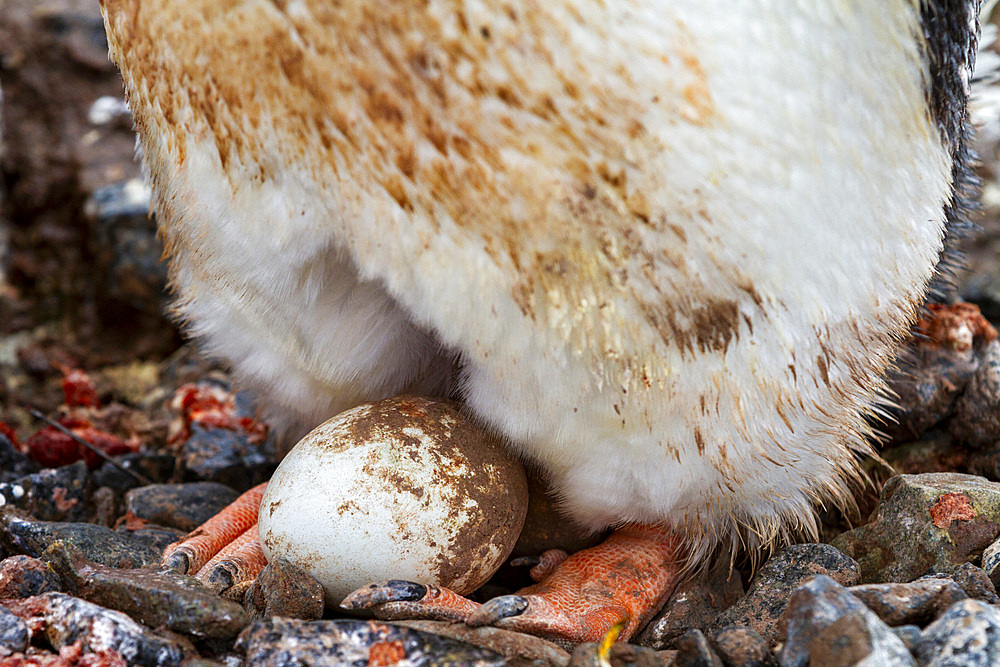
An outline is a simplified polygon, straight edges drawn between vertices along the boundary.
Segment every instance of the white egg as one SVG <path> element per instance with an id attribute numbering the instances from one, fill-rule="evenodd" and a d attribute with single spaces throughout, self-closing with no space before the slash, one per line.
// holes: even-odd
<path id="1" fill-rule="evenodd" d="M 258 526 L 263 551 L 269 560 L 280 556 L 303 568 L 324 586 L 327 604 L 336 605 L 351 591 L 376 580 L 399 579 L 444 586 L 464 595 L 482 585 L 507 558 L 519 534 L 527 509 L 527 487 L 523 468 L 495 439 L 458 410 L 451 401 L 404 395 L 356 407 L 328 420 L 304 437 L 283 460 L 269 483 L 261 504 Z"/>

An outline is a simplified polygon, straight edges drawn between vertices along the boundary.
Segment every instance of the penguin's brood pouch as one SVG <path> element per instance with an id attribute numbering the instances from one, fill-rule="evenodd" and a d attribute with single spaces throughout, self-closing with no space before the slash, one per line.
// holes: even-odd
<path id="1" fill-rule="evenodd" d="M 952 236 L 965 227 L 973 188 L 966 105 L 976 44 L 978 1 L 908 0 L 731 3 L 715 0 L 517 3 L 195 0 L 182 3 L 103 0 L 113 58 L 120 65 L 154 187 L 156 210 L 168 251 L 179 313 L 210 353 L 227 360 L 290 430 L 307 428 L 358 402 L 407 391 L 446 392 L 460 358 L 457 391 L 469 409 L 548 473 L 569 515 L 593 529 L 633 522 L 673 526 L 686 537 L 695 558 L 719 543 L 768 542 L 796 531 L 815 532 L 815 502 L 850 503 L 858 453 L 871 452 L 869 419 L 885 394 L 885 375 L 934 277 L 950 273 Z"/>

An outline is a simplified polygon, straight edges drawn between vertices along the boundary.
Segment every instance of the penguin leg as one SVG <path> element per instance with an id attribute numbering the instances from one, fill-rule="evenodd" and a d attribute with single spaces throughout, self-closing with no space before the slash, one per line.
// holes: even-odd
<path id="1" fill-rule="evenodd" d="M 266 560 L 261 549 L 256 526 L 260 502 L 267 485 L 263 482 L 243 494 L 220 512 L 183 538 L 167 547 L 162 558 L 162 566 L 178 573 L 193 575 L 218 593 L 223 593 L 233 586 L 253 580 L 266 565 Z"/>
<path id="2" fill-rule="evenodd" d="M 624 623 L 619 639 L 626 640 L 663 605 L 679 579 L 682 565 L 680 537 L 664 527 L 631 525 L 618 529 L 604 542 L 570 556 L 541 581 L 514 594 L 495 598 L 480 605 L 445 589 L 400 581 L 392 581 L 366 586 L 349 595 L 340 605 L 346 609 L 369 608 L 377 617 L 392 620 L 407 618 L 431 618 L 441 620 L 460 620 L 471 626 L 490 625 L 544 637 L 565 645 L 602 640 L 617 623 Z"/>

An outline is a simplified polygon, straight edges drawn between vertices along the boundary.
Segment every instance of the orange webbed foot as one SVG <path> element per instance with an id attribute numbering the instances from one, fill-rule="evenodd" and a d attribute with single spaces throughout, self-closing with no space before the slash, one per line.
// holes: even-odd
<path id="1" fill-rule="evenodd" d="M 220 594 L 238 584 L 253 580 L 267 564 L 261 549 L 256 524 L 260 502 L 267 484 L 256 486 L 243 494 L 227 507 L 185 537 L 167 547 L 162 558 L 162 567 L 179 573 L 192 575 Z"/>
<path id="2" fill-rule="evenodd" d="M 601 641 L 618 623 L 624 624 L 618 638 L 625 641 L 662 605 L 676 584 L 680 571 L 680 541 L 671 531 L 658 527 L 630 526 L 614 532 L 605 542 L 570 556 L 556 566 L 543 580 L 512 595 L 500 596 L 480 605 L 445 589 L 399 581 L 370 585 L 352 593 L 341 605 L 349 609 L 370 608 L 378 617 L 393 620 L 404 618 L 430 618 L 438 620 L 460 620 L 471 626 L 490 625 L 540 636 L 564 645 Z M 558 553 L 551 556 L 558 561 Z"/>

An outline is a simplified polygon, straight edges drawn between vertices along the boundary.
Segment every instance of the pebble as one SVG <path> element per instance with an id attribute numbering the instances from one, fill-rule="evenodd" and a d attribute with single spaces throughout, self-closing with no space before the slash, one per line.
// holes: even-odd
<path id="1" fill-rule="evenodd" d="M 923 626 L 936 618 L 951 605 L 968 596 L 954 580 L 942 578 L 925 578 L 909 583 L 866 584 L 849 588 L 849 592 L 873 611 L 887 624 L 893 626 L 912 624 Z"/>
<path id="2" fill-rule="evenodd" d="M 154 665 L 168 667 L 181 664 L 186 653 L 178 642 L 159 635 L 137 623 L 126 615 L 62 593 L 51 592 L 23 600 L 3 602 L 7 608 L 42 634 L 56 650 L 79 643 L 79 648 L 86 652 L 114 651 L 127 661 L 128 665 Z"/>
<path id="3" fill-rule="evenodd" d="M 92 522 L 96 524 L 108 527 L 113 527 L 118 517 L 121 515 L 120 506 L 116 492 L 112 488 L 105 486 L 101 486 L 94 491 L 91 495 L 91 503 L 93 507 L 92 517 Z"/>
<path id="4" fill-rule="evenodd" d="M 115 528 L 116 533 L 125 537 L 133 543 L 144 545 L 160 556 L 168 546 L 184 535 L 185 531 L 175 529 L 158 527 L 153 525 L 136 529 L 130 529 L 126 523 Z"/>
<path id="5" fill-rule="evenodd" d="M 274 667 L 298 667 L 302 665 L 317 667 L 414 664 L 461 665 L 471 667 L 500 667 L 506 663 L 502 655 L 468 643 L 404 627 L 374 621 L 342 620 L 303 621 L 281 617 L 256 621 L 241 634 L 236 647 L 244 651 L 246 664 Z"/>
<path id="6" fill-rule="evenodd" d="M 664 607 L 634 640 L 636 644 L 662 650 L 676 648 L 676 641 L 691 628 L 707 629 L 721 612 L 732 605 L 744 595 L 740 573 L 726 564 L 686 580 L 679 584 Z"/>
<path id="7" fill-rule="evenodd" d="M 150 188 L 145 179 L 137 177 L 126 181 L 115 182 L 93 190 L 84 207 L 84 212 L 94 223 L 94 236 L 97 241 L 98 255 L 95 262 L 103 279 L 103 290 L 117 301 L 141 310 L 148 310 L 151 303 L 162 302 L 165 306 L 166 264 L 162 260 L 163 248 L 157 237 L 155 220 L 149 215 Z"/>
<path id="8" fill-rule="evenodd" d="M 83 521 L 88 517 L 87 504 L 88 492 L 91 487 L 89 472 L 85 463 L 79 461 L 70 465 L 47 469 L 21 477 L 12 482 L 0 484 L 0 506 L 16 507 L 43 521 Z"/>
<path id="9" fill-rule="evenodd" d="M 677 640 L 677 650 L 672 667 L 723 667 L 722 661 L 712 648 L 706 636 L 698 629 L 691 629 Z"/>
<path id="10" fill-rule="evenodd" d="M 172 477 L 178 462 L 173 455 L 142 452 L 126 453 L 116 458 L 118 463 L 128 470 L 133 470 L 155 482 L 165 482 Z M 91 474 L 95 485 L 108 487 L 122 493 L 144 484 L 134 476 L 109 463 L 105 463 Z"/>
<path id="11" fill-rule="evenodd" d="M 973 451 L 966 450 L 964 467 L 969 473 L 979 475 L 992 480 L 1000 480 L 1000 441 L 995 446 Z M 956 447 L 954 448 L 958 451 L 964 451 Z"/>
<path id="12" fill-rule="evenodd" d="M 888 426 L 888 433 L 894 443 L 904 442 L 918 438 L 926 431 L 943 420 L 950 411 L 957 395 L 964 389 L 979 364 L 976 349 L 958 350 L 948 346 L 926 345 L 917 345 L 907 347 L 905 367 L 891 371 L 888 380 L 899 407 L 893 411 L 895 426 Z"/>
<path id="13" fill-rule="evenodd" d="M 808 661 L 797 663 L 804 665 L 873 665 L 886 664 L 894 667 L 910 665 L 916 667 L 916 663 L 903 642 L 892 630 L 883 624 L 878 624 L 871 616 L 856 612 L 849 612 L 826 625 L 809 643 Z"/>
<path id="14" fill-rule="evenodd" d="M 0 605 L 0 658 L 27 650 L 30 634 L 27 624 L 19 617 Z"/>
<path id="15" fill-rule="evenodd" d="M 393 625 L 405 627 L 466 642 L 495 652 L 506 658 L 508 667 L 519 667 L 531 665 L 537 667 L 563 667 L 570 660 L 570 656 L 565 650 L 553 643 L 538 637 L 494 627 L 482 627 L 472 628 L 464 625 L 445 621 L 414 620 L 393 622 Z"/>
<path id="16" fill-rule="evenodd" d="M 78 549 L 62 543 L 55 543 L 45 552 L 44 557 L 61 578 L 65 590 L 93 603 L 122 612 L 139 622 L 151 627 L 165 627 L 172 631 L 200 639 L 229 639 L 234 637 L 250 622 L 241 606 L 218 596 L 194 578 L 189 576 L 151 570 L 110 568 L 88 561 Z"/>
<path id="17" fill-rule="evenodd" d="M 983 569 L 967 562 L 960 564 L 951 577 L 966 594 L 970 598 L 977 599 L 992 604 L 1000 604 L 1000 597 L 998 597 L 995 585 Z"/>
<path id="18" fill-rule="evenodd" d="M 984 549 L 981 561 L 983 570 L 991 580 L 996 587 L 1000 581 L 1000 540 L 996 540 Z"/>
<path id="19" fill-rule="evenodd" d="M 858 563 L 835 548 L 826 544 L 809 543 L 789 546 L 778 552 L 766 562 L 754 579 L 747 594 L 716 618 L 712 628 L 720 628 L 731 625 L 749 626 L 757 632 L 771 645 L 777 640 L 779 633 L 777 622 L 789 600 L 791 593 L 807 577 L 817 574 L 826 574 L 841 585 L 848 586 L 858 583 L 860 571 Z"/>
<path id="20" fill-rule="evenodd" d="M 186 532 L 192 531 L 234 501 L 240 495 L 228 486 L 214 482 L 195 482 L 184 484 L 159 484 L 140 487 L 130 490 L 125 497 L 126 510 L 133 515 L 154 524 L 176 528 Z"/>
<path id="21" fill-rule="evenodd" d="M 560 509 L 550 486 L 532 466 L 526 466 L 525 471 L 528 487 L 528 504 L 526 517 L 517 541 L 511 553 L 511 557 L 536 557 L 549 549 L 560 549 L 571 554 L 599 543 L 607 537 L 610 531 L 601 531 L 595 532 L 581 527 L 566 516 Z"/>
<path id="22" fill-rule="evenodd" d="M 22 477 L 38 471 L 38 466 L 27 456 L 15 448 L 11 440 L 0 432 L 0 483 L 12 482 Z"/>
<path id="23" fill-rule="evenodd" d="M 251 443 L 249 435 L 224 428 L 205 428 L 196 424 L 191 426 L 192 434 L 184 443 L 180 462 L 186 476 L 193 479 L 217 482 L 238 489 L 245 490 L 255 485 L 269 480 L 277 465 L 276 453 L 268 447 Z"/>
<path id="24" fill-rule="evenodd" d="M 856 558 L 861 567 L 861 583 L 896 582 L 909 582 L 929 572 L 951 574 L 962 563 L 972 560 L 1000 534 L 1000 485 L 980 477 L 955 473 L 927 473 L 918 475 L 901 475 L 891 478 L 882 489 L 875 519 L 866 525 L 842 534 L 833 540 L 832 544 L 849 556 Z"/>
<path id="25" fill-rule="evenodd" d="M 711 645 L 726 667 L 777 667 L 778 663 L 767 642 L 758 632 L 748 626 L 728 626 L 714 632 L 710 638 Z"/>
<path id="26" fill-rule="evenodd" d="M 321 584 L 299 567 L 282 558 L 277 558 L 269 563 L 256 578 L 244 597 L 244 609 L 255 620 L 277 616 L 307 620 L 315 620 L 322 617 L 325 605 L 323 588 Z"/>
<path id="27" fill-rule="evenodd" d="M 781 667 L 805 667 L 810 664 L 837 665 L 859 664 L 915 665 L 913 658 L 903 643 L 882 620 L 837 582 L 825 575 L 817 575 L 807 580 L 794 591 L 780 622 L 786 627 L 786 639 L 779 655 Z"/>
<path id="28" fill-rule="evenodd" d="M 48 566 L 44 561 L 24 555 L 14 555 L 0 562 L 0 600 L 15 598 L 25 598 L 51 591 L 60 591 L 60 586 L 59 578 Z"/>
<path id="29" fill-rule="evenodd" d="M 939 618 L 925 629 L 915 651 L 921 665 L 928 667 L 987 667 L 1000 664 L 1000 611 L 995 607 L 980 601 L 971 599 L 961 601 L 952 606 Z"/>
<path id="30" fill-rule="evenodd" d="M 955 399 L 952 415 L 949 421 L 949 432 L 957 442 L 973 448 L 995 446 L 1000 437 L 1000 356 L 1000 342 L 992 341 L 978 355 L 979 365 L 969 379 L 964 391 Z"/>
<path id="31" fill-rule="evenodd" d="M 53 542 L 62 541 L 72 544 L 81 550 L 89 560 L 109 567 L 136 568 L 159 565 L 161 552 L 126 533 L 113 531 L 106 527 L 93 524 L 34 521 L 16 514 L 10 508 L 0 507 L 0 543 L 12 553 L 21 553 L 38 558 Z"/>

